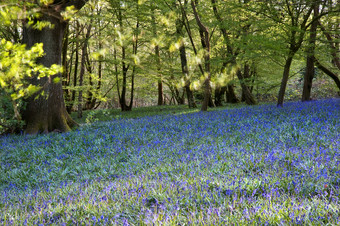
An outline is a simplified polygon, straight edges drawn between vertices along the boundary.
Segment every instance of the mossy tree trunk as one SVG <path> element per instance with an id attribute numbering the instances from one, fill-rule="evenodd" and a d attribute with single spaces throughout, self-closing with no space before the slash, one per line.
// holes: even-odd
<path id="1" fill-rule="evenodd" d="M 30 83 L 41 87 L 40 91 L 27 99 L 27 106 L 23 113 L 23 118 L 26 123 L 26 133 L 29 134 L 46 133 L 54 131 L 63 132 L 69 131 L 73 127 L 77 125 L 69 115 L 66 110 L 63 94 L 61 79 L 62 77 L 61 73 L 55 75 L 44 77 L 39 79 L 38 76 L 29 79 Z M 39 63 L 47 67 L 49 67 L 54 64 L 61 65 L 63 39 L 66 28 L 66 23 L 61 16 L 61 12 L 68 6 L 73 5 L 79 10 L 86 2 L 86 0 L 74 0 L 72 1 L 66 1 L 62 4 L 54 4 L 52 3 L 48 6 L 44 6 L 41 10 L 42 15 L 39 20 L 47 21 L 51 23 L 52 26 L 40 30 L 34 29 L 28 26 L 24 26 L 23 35 L 23 42 L 29 48 L 38 43 L 43 43 L 43 47 L 45 55 L 38 60 Z"/>

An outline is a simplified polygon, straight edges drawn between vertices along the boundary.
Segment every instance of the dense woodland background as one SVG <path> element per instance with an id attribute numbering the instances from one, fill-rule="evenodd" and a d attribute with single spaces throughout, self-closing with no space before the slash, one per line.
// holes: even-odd
<path id="1" fill-rule="evenodd" d="M 103 108 L 119 108 L 123 111 L 130 111 L 134 107 L 171 104 L 187 104 L 191 109 L 200 106 L 202 111 L 206 111 L 209 107 L 221 106 L 225 103 L 233 103 L 244 102 L 251 105 L 264 101 L 276 101 L 278 106 L 282 106 L 285 100 L 300 100 L 304 101 L 337 96 L 340 89 L 339 72 L 340 68 L 339 51 L 339 1 L 329 0 L 288 0 L 284 1 L 218 0 L 189 1 L 185 0 L 127 0 L 19 1 L 7 0 L 0 3 L 1 22 L 0 27 L 0 73 L 1 77 L 0 132 L 13 132 L 25 122 L 27 132 L 32 133 L 57 130 L 66 131 L 73 125 L 68 115 L 58 120 L 48 116 L 45 125 L 38 126 L 43 121 L 36 109 L 48 109 L 48 115 L 66 115 L 61 106 L 65 104 L 67 112 L 77 111 L 77 116 L 82 118 L 82 111 Z M 46 89 L 47 83 L 62 84 L 63 93 L 57 94 L 58 87 Z M 47 103 L 36 100 L 46 98 L 46 92 L 50 96 L 61 96 Z M 51 125 L 51 120 L 65 122 L 69 125 Z M 38 123 L 32 118 L 38 118 Z"/>

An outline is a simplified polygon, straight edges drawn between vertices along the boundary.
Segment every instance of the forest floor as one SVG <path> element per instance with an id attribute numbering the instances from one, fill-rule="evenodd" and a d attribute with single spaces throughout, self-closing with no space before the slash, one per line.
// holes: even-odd
<path id="1" fill-rule="evenodd" d="M 232 225 L 298 225 L 340 225 L 340 98 L 306 102 L 289 102 L 279 109 L 273 103 L 254 106 L 229 106 L 206 112 L 193 111 L 183 106 L 167 106 L 138 109 L 126 114 L 105 110 L 85 113 L 84 125 L 71 132 L 34 136 L 9 135 L 0 138 L 0 225 L 85 225 L 89 224 L 106 225 Z"/>

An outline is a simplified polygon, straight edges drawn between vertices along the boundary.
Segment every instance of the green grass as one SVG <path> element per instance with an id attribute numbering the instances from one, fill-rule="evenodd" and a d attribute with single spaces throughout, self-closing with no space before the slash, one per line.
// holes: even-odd
<path id="1" fill-rule="evenodd" d="M 7 136 L 0 138 L 0 225 L 146 225 L 332 225 L 339 225 L 340 213 L 339 192 L 340 174 L 340 105 L 339 98 L 305 103 L 287 103 L 284 108 L 277 108 L 273 105 L 225 107 L 207 112 L 191 112 L 184 106 L 168 106 L 137 109 L 118 118 L 112 116 L 122 114 L 118 111 L 101 115 L 97 111 L 98 119 L 106 119 L 110 121 L 88 123 L 69 133 L 32 136 Z"/>
<path id="2" fill-rule="evenodd" d="M 126 111 L 124 112 L 119 109 L 109 109 L 87 110 L 83 111 L 83 118 L 77 118 L 77 112 L 72 112 L 71 115 L 76 122 L 80 124 L 89 123 L 99 121 L 109 121 L 115 119 L 120 119 L 137 118 L 150 116 L 161 115 L 169 115 L 173 114 L 173 115 L 193 113 L 200 111 L 200 105 L 196 108 L 190 108 L 186 105 L 166 105 L 162 106 L 154 106 L 134 108 L 130 111 Z M 237 104 L 226 104 L 222 107 L 213 108 L 209 108 L 209 111 L 212 111 L 237 108 L 247 106 L 243 103 L 239 103 Z M 268 103 L 261 103 L 264 104 L 270 104 Z"/>

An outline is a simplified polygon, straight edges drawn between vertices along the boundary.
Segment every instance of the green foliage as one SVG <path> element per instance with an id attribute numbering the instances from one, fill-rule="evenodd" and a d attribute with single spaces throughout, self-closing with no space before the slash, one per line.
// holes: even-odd
<path id="1" fill-rule="evenodd" d="M 13 44 L 12 42 L 2 39 L 0 42 L 0 90 L 1 94 L 0 99 L 0 107 L 1 117 L 0 134 L 4 132 L 13 132 L 20 128 L 23 124 L 20 112 L 24 105 L 22 100 L 39 91 L 40 87 L 31 84 L 28 82 L 34 78 L 39 79 L 46 76 L 53 75 L 61 71 L 61 66 L 53 65 L 49 68 L 43 66 L 36 63 L 36 59 L 44 55 L 42 44 L 35 44 L 32 48 L 27 50 L 23 44 Z"/>
<path id="2" fill-rule="evenodd" d="M 21 100 L 13 100 L 4 90 L 0 88 L 0 134 L 18 132 L 23 127 L 24 123 L 21 119 L 19 111 L 19 109 L 22 109 L 25 103 Z"/>

